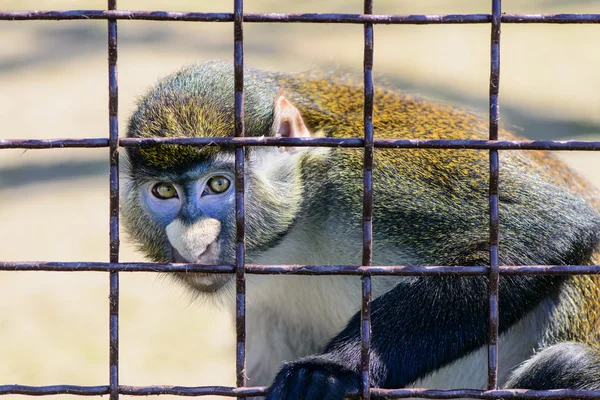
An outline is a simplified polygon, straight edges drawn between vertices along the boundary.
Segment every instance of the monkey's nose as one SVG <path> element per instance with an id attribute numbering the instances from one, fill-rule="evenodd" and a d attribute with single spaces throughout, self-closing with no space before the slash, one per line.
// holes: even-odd
<path id="1" fill-rule="evenodd" d="M 204 257 L 205 253 L 209 255 L 215 252 L 214 248 L 218 241 L 221 225 L 219 220 L 206 218 L 191 224 L 185 223 L 179 219 L 174 220 L 166 228 L 167 237 L 173 249 L 176 249 L 182 258 L 188 262 L 199 262 L 206 263 L 206 259 L 215 258 L 213 257 Z M 209 251 L 211 245 L 213 249 Z"/>
<path id="2" fill-rule="evenodd" d="M 172 258 L 172 262 L 177 263 L 193 263 L 206 264 L 210 265 L 219 263 L 219 247 L 218 240 L 215 240 L 207 246 L 204 252 L 192 258 L 193 257 L 188 258 L 182 255 L 175 247 L 171 247 Z"/>
<path id="3" fill-rule="evenodd" d="M 171 249 L 172 253 L 172 262 L 177 263 L 187 263 L 192 262 L 188 260 L 179 253 L 176 248 L 172 247 Z"/>

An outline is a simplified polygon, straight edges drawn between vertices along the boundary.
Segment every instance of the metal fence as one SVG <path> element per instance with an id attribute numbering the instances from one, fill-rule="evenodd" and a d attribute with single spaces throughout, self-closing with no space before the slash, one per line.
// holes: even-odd
<path id="1" fill-rule="evenodd" d="M 110 300 L 109 339 L 110 364 L 109 385 L 100 386 L 53 385 L 49 386 L 0 385 L 0 395 L 15 394 L 35 396 L 61 394 L 92 396 L 109 394 L 111 400 L 117 400 L 120 394 L 138 396 L 167 394 L 185 396 L 219 395 L 233 397 L 261 396 L 266 393 L 266 387 L 246 387 L 245 370 L 245 274 L 359 275 L 362 281 L 361 332 L 361 391 L 355 395 L 363 399 L 378 396 L 389 398 L 446 398 L 466 397 L 484 399 L 507 398 L 600 398 L 600 392 L 564 389 L 539 391 L 516 389 L 498 389 L 498 287 L 500 275 L 525 275 L 538 274 L 567 275 L 600 273 L 600 266 L 558 265 L 498 266 L 499 227 L 498 206 L 499 150 L 600 150 L 600 141 L 498 141 L 500 50 L 500 28 L 502 23 L 600 24 L 600 14 L 556 14 L 548 15 L 502 14 L 501 0 L 491 0 L 492 14 L 419 15 L 373 15 L 373 0 L 364 0 L 364 14 L 270 14 L 243 13 L 243 0 L 234 0 L 234 13 L 163 12 L 159 11 L 117 11 L 116 0 L 108 0 L 108 10 L 36 11 L 0 12 L 0 20 L 66 20 L 97 19 L 108 20 L 109 138 L 31 140 L 14 140 L 0 139 L 0 149 L 15 148 L 27 149 L 108 147 L 110 168 L 110 262 L 0 262 L 0 270 L 21 271 L 107 271 L 110 276 Z M 254 265 L 245 263 L 244 146 L 316 146 L 364 148 L 363 177 L 363 251 L 361 266 L 335 265 Z M 205 266 L 196 264 L 119 263 L 119 147 L 136 146 L 149 143 L 180 144 L 195 146 L 218 145 L 235 147 L 236 239 L 236 265 Z M 268 138 L 244 137 L 244 23 L 276 23 L 280 22 L 364 24 L 364 138 L 343 139 L 335 138 Z M 374 147 L 392 148 L 489 149 L 489 239 L 490 266 L 372 266 L 372 174 Z M 117 20 L 234 22 L 235 138 L 166 138 L 154 139 L 120 138 L 118 129 Z M 491 24 L 491 50 L 489 90 L 489 140 L 463 140 L 373 139 L 373 28 L 374 24 Z M 459 389 L 450 390 L 370 388 L 369 374 L 371 279 L 372 275 L 421 276 L 448 276 L 487 275 L 489 279 L 488 360 L 488 390 Z M 236 387 L 207 386 L 202 387 L 150 386 L 144 387 L 119 385 L 119 272 L 184 272 L 227 273 L 236 275 Z"/>

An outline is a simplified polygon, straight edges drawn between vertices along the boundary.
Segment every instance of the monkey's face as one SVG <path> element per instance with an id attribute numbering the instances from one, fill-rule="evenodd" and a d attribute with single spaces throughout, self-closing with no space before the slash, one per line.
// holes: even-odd
<path id="1" fill-rule="evenodd" d="M 152 259 L 158 262 L 182 262 L 212 265 L 235 264 L 235 202 L 234 167 L 235 158 L 233 152 L 222 150 L 184 168 L 172 170 L 145 168 L 130 168 L 125 181 L 125 198 L 123 204 L 123 217 L 129 232 L 140 248 Z M 272 247 L 291 227 L 300 207 L 302 190 L 299 168 L 301 154 L 272 148 L 272 149 L 247 149 L 245 174 L 247 262 L 251 261 L 263 251 Z M 233 274 L 177 273 L 176 277 L 200 292 L 216 292 L 233 279 Z"/>
<path id="2" fill-rule="evenodd" d="M 233 264 L 235 259 L 234 215 L 235 193 L 233 171 L 233 155 L 222 151 L 204 162 L 195 163 L 186 168 L 166 171 L 158 169 L 144 168 L 129 171 L 130 182 L 125 191 L 125 200 L 123 209 L 125 221 L 129 231 L 141 249 L 152 259 L 158 262 L 195 263 L 211 265 Z M 197 290 L 204 292 L 214 292 L 224 286 L 232 277 L 227 274 L 182 273 L 175 275 Z"/>

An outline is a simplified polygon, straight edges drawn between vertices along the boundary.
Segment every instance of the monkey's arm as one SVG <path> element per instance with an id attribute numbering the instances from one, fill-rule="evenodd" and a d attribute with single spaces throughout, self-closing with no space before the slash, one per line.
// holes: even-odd
<path id="1" fill-rule="evenodd" d="M 562 342 L 546 348 L 524 363 L 511 373 L 511 377 L 505 385 L 510 388 L 522 388 L 538 390 L 547 390 L 561 388 L 588 390 L 600 390 L 600 351 L 596 348 L 585 344 L 572 342 Z"/>
<path id="2" fill-rule="evenodd" d="M 388 388 L 400 388 L 449 363 L 458 359 L 486 343 L 488 306 L 487 287 L 487 277 L 421 277 L 401 283 L 395 288 L 372 302 L 371 378 L 373 386 Z M 345 329 L 332 340 L 322 354 L 308 357 L 286 364 L 275 379 L 267 399 L 342 399 L 344 394 L 358 389 L 360 364 L 360 315 L 356 314 Z M 532 277 L 502 277 L 500 285 L 500 331 L 504 331 L 521 318 L 558 286 L 560 277 Z"/>

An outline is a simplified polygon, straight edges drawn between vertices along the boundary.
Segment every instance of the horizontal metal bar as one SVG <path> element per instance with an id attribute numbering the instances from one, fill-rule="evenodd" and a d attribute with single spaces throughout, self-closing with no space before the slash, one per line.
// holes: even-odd
<path id="1" fill-rule="evenodd" d="M 164 21 L 196 21 L 219 22 L 233 22 L 233 13 L 217 13 L 183 12 L 151 11 L 98 10 L 66 10 L 62 11 L 58 10 L 41 11 L 33 10 L 24 10 L 22 11 L 8 11 L 0 12 L 0 20 L 11 20 L 15 21 L 32 20 L 105 20 L 109 19 L 120 20 L 141 20 Z"/>
<path id="2" fill-rule="evenodd" d="M 499 398 L 508 399 L 514 398 L 525 399 L 554 399 L 575 398 L 588 399 L 600 397 L 600 391 L 596 390 L 591 391 L 567 389 L 539 390 L 517 389 L 482 390 L 468 389 L 436 390 L 416 388 L 406 389 L 384 389 L 374 388 L 370 390 L 372 396 L 381 396 L 389 399 L 410 398 L 444 399 L 459 398 L 495 399 Z M 174 386 L 127 386 L 119 385 L 119 394 L 134 396 L 166 395 L 187 396 L 199 396 L 214 395 L 232 397 L 245 397 L 266 395 L 267 387 L 245 387 L 237 388 L 222 386 L 204 386 L 196 387 Z M 83 396 L 96 396 L 108 394 L 109 386 L 86 386 L 64 385 L 42 386 L 10 385 L 0 385 L 0 395 L 9 395 L 13 394 L 37 396 L 64 394 Z M 355 393 L 349 397 L 356 397 Z"/>
<path id="3" fill-rule="evenodd" d="M 137 396 L 162 395 L 189 396 L 204 396 L 209 395 L 233 397 L 239 397 L 262 396 L 266 395 L 267 387 L 243 387 L 237 388 L 233 387 L 219 386 L 190 387 L 176 386 L 153 386 L 147 387 L 125 386 L 119 386 L 119 393 L 124 395 Z"/>
<path id="4" fill-rule="evenodd" d="M 478 24 L 491 22 L 491 14 L 393 15 L 347 14 L 341 13 L 247 13 L 243 15 L 243 22 L 256 23 L 338 23 L 361 24 L 369 23 L 376 24 L 408 24 L 412 25 L 433 24 Z M 105 20 L 110 19 L 123 20 L 179 21 L 230 22 L 234 21 L 233 13 L 170 12 L 164 11 L 152 11 L 134 10 L 130 11 L 108 10 L 82 10 L 44 11 L 24 10 L 22 11 L 6 11 L 0 12 L 0 20 Z M 502 14 L 501 23 L 564 23 L 591 24 L 600 23 L 600 14 Z"/>
<path id="5" fill-rule="evenodd" d="M 172 386 L 121 386 L 118 387 L 118 393 L 123 395 L 136 396 L 165 395 L 188 396 L 201 396 L 212 395 L 232 397 L 245 397 L 265 395 L 267 387 L 251 387 L 235 388 L 223 386 L 210 386 L 194 387 Z M 63 394 L 82 396 L 95 396 L 104 395 L 109 393 L 109 386 L 85 386 L 67 385 L 35 386 L 19 385 L 15 384 L 13 385 L 0 385 L 0 395 L 18 395 L 39 396 Z"/>
<path id="6" fill-rule="evenodd" d="M 204 146 L 271 146 L 294 147 L 308 147 L 312 146 L 327 147 L 364 147 L 364 139 L 360 138 L 332 138 L 326 137 L 304 138 L 262 137 L 218 137 L 212 138 L 208 137 L 198 138 L 183 138 L 122 138 L 119 145 L 126 147 L 155 144 L 170 144 Z"/>
<path id="7" fill-rule="evenodd" d="M 81 396 L 95 396 L 104 395 L 109 393 L 109 386 L 87 386 L 65 385 L 37 386 L 32 386 L 14 384 L 10 385 L 0 385 L 0 395 L 7 395 L 12 394 L 34 396 L 66 394 Z"/>
<path id="8" fill-rule="evenodd" d="M 409 139 L 374 139 L 375 148 L 408 148 L 453 149 L 475 149 L 488 150 L 492 149 L 505 150 L 539 150 L 596 151 L 600 150 L 600 141 L 583 141 L 503 140 L 467 140 Z M 364 147 L 364 139 L 360 138 L 287 138 L 265 137 L 228 137 L 206 138 L 181 138 L 125 138 L 119 139 L 119 145 L 123 147 L 131 147 L 154 144 L 172 145 L 215 146 L 270 146 L 293 147 L 328 147 L 359 148 Z M 108 147 L 109 143 L 108 139 L 100 138 L 91 138 L 89 139 L 48 139 L 40 140 L 0 139 L 0 149 L 32 149 L 104 147 Z"/>
<path id="9" fill-rule="evenodd" d="M 209 265 L 178 263 L 146 263 L 142 262 L 136 263 L 84 262 L 0 262 L 0 271 L 44 271 L 67 272 L 192 272 L 213 273 L 217 274 L 226 273 L 234 273 L 236 269 L 231 265 Z"/>
<path id="10" fill-rule="evenodd" d="M 383 15 L 365 14 L 357 14 L 309 13 L 299 14 L 270 13 L 266 14 L 244 14 L 244 22 L 265 23 L 263 22 L 275 23 L 279 22 L 290 23 L 338 23 L 361 24 L 369 23 L 376 24 L 409 24 L 413 25 L 430 24 L 457 24 L 480 23 L 487 23 L 491 21 L 491 16 L 487 14 L 478 14 L 412 15 L 399 15 L 387 14 Z"/>
<path id="11" fill-rule="evenodd" d="M 109 138 L 96 138 L 76 139 L 62 138 L 60 139 L 0 139 L 0 149 L 40 149 L 63 148 L 90 148 L 109 147 Z"/>
<path id="12" fill-rule="evenodd" d="M 496 141 L 488 140 L 449 140 L 427 139 L 374 139 L 375 148 L 430 148 L 453 149 L 486 149 L 521 150 L 525 149 L 538 150 L 600 150 L 600 141 L 542 141 L 520 140 L 507 141 L 503 140 Z M 328 147 L 364 147 L 364 138 L 289 138 L 267 137 L 220 137 L 218 138 L 151 138 L 147 139 L 133 138 L 125 138 L 120 140 L 120 146 L 135 146 L 151 144 L 179 144 L 203 146 L 264 146 L 305 147 L 315 146 Z"/>
<path id="13" fill-rule="evenodd" d="M 380 396 L 389 399 L 412 398 L 443 399 L 464 398 L 491 399 L 511 399 L 515 398 L 522 399 L 545 399 L 543 400 L 574 398 L 582 399 L 597 398 L 600 396 L 600 390 L 587 391 L 583 390 L 565 389 L 541 390 L 515 389 L 502 389 L 486 391 L 471 389 L 438 390 L 422 389 L 371 389 L 372 396 Z"/>
<path id="14" fill-rule="evenodd" d="M 503 14 L 501 17 L 501 23 L 527 23 L 529 24 L 534 23 L 573 24 L 573 23 L 592 24 L 600 23 L 600 14 Z"/>
<path id="15" fill-rule="evenodd" d="M 465 276 L 484 275 L 488 273 L 489 266 L 368 266 L 342 265 L 268 265 L 246 264 L 245 272 L 250 274 L 265 275 L 390 275 L 405 276 Z M 0 263 L 0 271 L 43 271 L 66 272 L 171 272 L 196 272 L 220 274 L 235 274 L 235 267 L 231 265 L 209 265 L 181 263 L 151 263 L 147 262 L 125 263 L 91 262 L 17 262 L 7 261 Z M 600 265 L 530 265 L 526 266 L 500 266 L 500 275 L 569 275 L 600 274 Z"/>

